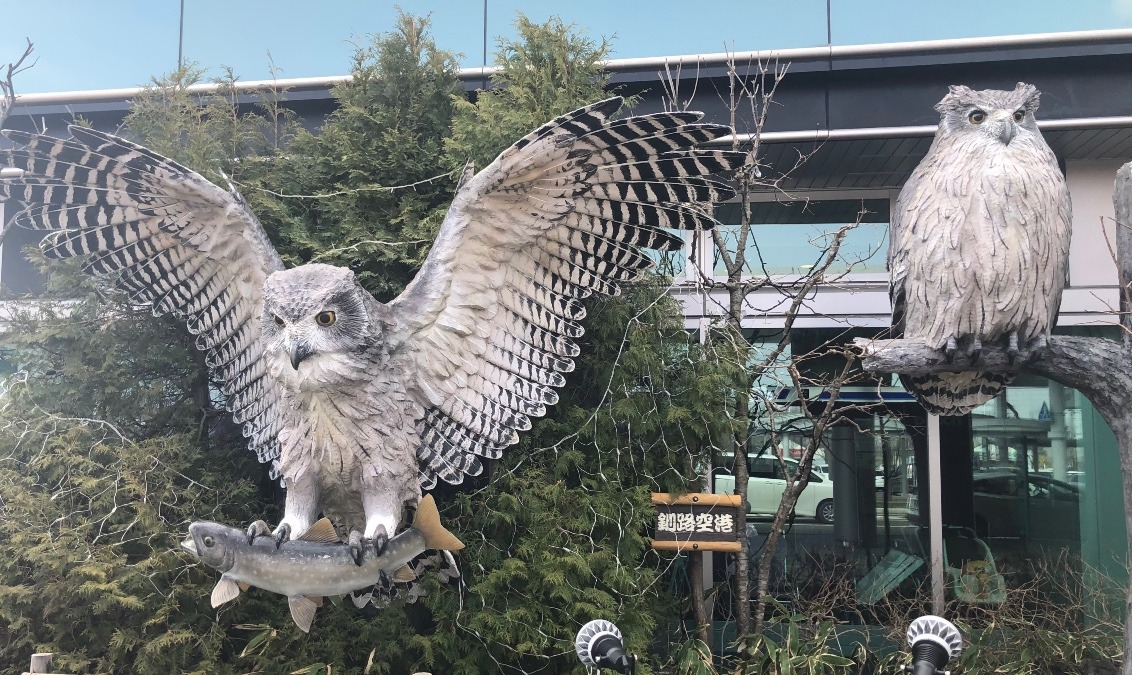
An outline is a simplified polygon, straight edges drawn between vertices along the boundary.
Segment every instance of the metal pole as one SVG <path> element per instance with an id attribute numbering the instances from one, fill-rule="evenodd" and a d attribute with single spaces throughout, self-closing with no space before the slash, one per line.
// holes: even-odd
<path id="1" fill-rule="evenodd" d="M 481 72 L 484 78 L 482 85 L 483 90 L 487 91 L 488 85 L 488 80 L 486 75 L 488 46 L 488 0 L 484 0 L 483 5 L 483 37 L 482 68 Z"/>
<path id="2" fill-rule="evenodd" d="M 1051 379 L 1048 384 L 1049 398 L 1049 410 L 1051 418 L 1051 424 L 1049 433 L 1050 449 L 1050 459 L 1053 478 L 1063 481 L 1068 479 L 1068 429 L 1066 423 L 1066 391 L 1064 387 Z"/>
<path id="3" fill-rule="evenodd" d="M 178 45 L 178 53 L 177 64 L 178 70 L 183 69 L 183 38 L 184 18 L 185 0 L 180 0 L 179 32 Z"/>
<path id="4" fill-rule="evenodd" d="M 932 594 L 932 613 L 938 616 L 943 616 L 945 605 L 945 587 L 941 487 L 941 457 L 939 416 L 929 413 L 927 420 L 928 445 L 929 501 L 929 532 Z"/>

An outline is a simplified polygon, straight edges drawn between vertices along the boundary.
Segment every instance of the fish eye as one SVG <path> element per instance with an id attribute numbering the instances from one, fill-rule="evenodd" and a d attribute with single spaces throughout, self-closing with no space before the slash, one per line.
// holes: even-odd
<path id="1" fill-rule="evenodd" d="M 279 316 L 274 314 L 273 319 L 275 324 L 280 327 L 284 327 L 285 323 L 283 319 Z"/>
<path id="2" fill-rule="evenodd" d="M 315 320 L 318 325 L 324 327 L 328 327 L 334 324 L 336 320 L 336 316 L 335 312 L 327 310 L 317 313 Z"/>
<path id="3" fill-rule="evenodd" d="M 1013 117 L 1014 121 L 1019 123 L 1022 122 L 1025 117 L 1025 112 L 1022 108 L 1013 112 Z"/>
<path id="4" fill-rule="evenodd" d="M 214 541 L 211 536 L 207 536 L 203 538 L 203 543 L 206 547 L 210 548 L 214 546 Z"/>
<path id="5" fill-rule="evenodd" d="M 969 113 L 968 119 L 971 123 L 976 124 L 980 124 L 984 122 L 986 118 L 986 114 L 983 110 L 975 109 Z"/>

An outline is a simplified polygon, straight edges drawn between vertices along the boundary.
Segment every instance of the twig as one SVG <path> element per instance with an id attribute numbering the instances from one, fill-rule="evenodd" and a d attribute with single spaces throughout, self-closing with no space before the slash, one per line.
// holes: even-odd
<path id="1" fill-rule="evenodd" d="M 25 66 L 25 62 L 33 52 L 34 46 L 30 39 L 25 38 L 27 45 L 21 57 L 15 62 L 7 64 L 5 77 L 0 82 L 0 94 L 3 98 L 0 102 L 0 126 L 5 121 L 14 107 L 16 99 L 14 83 L 15 76 L 35 66 L 37 60 Z"/>

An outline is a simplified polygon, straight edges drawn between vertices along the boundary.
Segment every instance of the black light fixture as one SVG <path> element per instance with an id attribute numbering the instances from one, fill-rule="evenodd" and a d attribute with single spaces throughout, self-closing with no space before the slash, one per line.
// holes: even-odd
<path id="1" fill-rule="evenodd" d="M 950 671 L 941 671 L 950 659 L 958 655 L 962 649 L 962 638 L 958 629 L 950 622 L 938 616 L 928 615 L 917 618 L 910 624 L 907 634 L 907 640 L 913 654 L 913 662 L 911 666 L 905 666 L 904 670 L 916 675 L 948 675 Z"/>
<path id="2" fill-rule="evenodd" d="M 636 656 L 626 653 L 621 633 L 614 624 L 605 620 L 597 619 L 589 622 L 580 629 L 575 640 L 576 652 L 583 665 L 599 671 L 605 667 L 620 673 L 630 674 L 635 673 Z"/>

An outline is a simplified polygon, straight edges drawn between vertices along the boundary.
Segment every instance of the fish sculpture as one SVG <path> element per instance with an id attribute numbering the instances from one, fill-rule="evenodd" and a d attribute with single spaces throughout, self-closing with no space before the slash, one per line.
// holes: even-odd
<path id="1" fill-rule="evenodd" d="M 292 619 L 301 630 L 308 633 L 316 611 L 326 596 L 340 596 L 378 583 L 384 575 L 405 583 L 417 577 L 407 564 L 425 550 L 455 551 L 463 548 L 463 543 L 442 525 L 432 495 L 427 495 L 420 501 L 410 528 L 392 538 L 380 555 L 367 554 L 358 562 L 348 546 L 343 544 L 330 521 L 324 518 L 312 525 L 300 538 L 277 545 L 271 538 L 257 538 L 250 544 L 246 531 L 216 522 L 196 521 L 189 526 L 189 535 L 181 544 L 182 548 L 208 566 L 223 573 L 211 596 L 212 607 L 217 607 L 236 598 L 241 591 L 253 586 L 287 596 Z"/>

